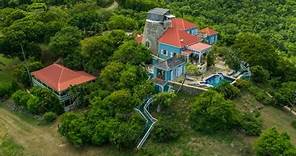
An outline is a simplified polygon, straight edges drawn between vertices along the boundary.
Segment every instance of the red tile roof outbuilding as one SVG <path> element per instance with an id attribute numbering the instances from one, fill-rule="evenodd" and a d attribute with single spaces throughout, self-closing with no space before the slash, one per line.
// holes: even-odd
<path id="1" fill-rule="evenodd" d="M 201 29 L 200 32 L 208 36 L 216 35 L 219 33 L 214 30 L 208 27 L 207 28 Z"/>
<path id="2" fill-rule="evenodd" d="M 76 85 L 82 84 L 96 79 L 96 77 L 87 73 L 83 71 L 74 71 L 61 65 L 57 64 L 53 64 L 37 71 L 33 72 L 32 71 L 32 76 L 36 78 L 38 80 L 45 84 L 49 87 L 58 92 L 64 91 L 68 89 L 70 87 Z"/>

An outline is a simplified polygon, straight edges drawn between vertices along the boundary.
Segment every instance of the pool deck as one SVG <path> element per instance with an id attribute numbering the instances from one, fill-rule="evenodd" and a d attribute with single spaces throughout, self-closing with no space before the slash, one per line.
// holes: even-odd
<path id="1" fill-rule="evenodd" d="M 232 70 L 226 66 L 224 61 L 220 58 L 217 58 L 216 63 L 215 61 L 215 66 L 211 67 L 210 66 L 206 72 L 202 74 L 197 76 L 187 75 L 186 78 L 185 84 L 188 85 L 200 87 L 205 88 L 211 87 L 210 85 L 200 84 L 200 82 L 204 82 L 205 80 L 213 75 L 218 74 L 216 73 L 221 73 L 225 76 L 234 79 L 234 81 L 230 84 L 232 84 L 239 78 L 235 78 L 231 76 L 228 76 L 228 72 L 229 74 Z M 182 77 L 174 81 L 179 82 L 180 82 L 185 79 Z"/>

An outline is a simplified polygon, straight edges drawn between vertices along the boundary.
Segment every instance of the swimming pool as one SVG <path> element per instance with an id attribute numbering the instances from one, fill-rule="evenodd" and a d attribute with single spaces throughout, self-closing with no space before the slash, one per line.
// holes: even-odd
<path id="1" fill-rule="evenodd" d="M 216 87 L 220 85 L 220 84 L 224 82 L 231 83 L 235 81 L 236 80 L 232 78 L 224 75 L 222 73 L 219 73 L 212 75 L 206 79 L 205 80 L 204 82 L 201 82 L 201 84 L 206 84 L 210 86 L 211 87 Z"/>

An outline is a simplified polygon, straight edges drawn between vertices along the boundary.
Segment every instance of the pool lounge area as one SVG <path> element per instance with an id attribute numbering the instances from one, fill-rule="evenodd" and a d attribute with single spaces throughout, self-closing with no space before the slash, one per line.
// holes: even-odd
<path id="1" fill-rule="evenodd" d="M 222 73 L 216 73 L 218 74 L 214 74 L 205 79 L 205 80 L 199 83 L 202 85 L 206 85 L 208 87 L 216 87 L 220 85 L 221 83 L 226 82 L 231 84 L 235 82 L 236 79 L 225 75 Z"/>

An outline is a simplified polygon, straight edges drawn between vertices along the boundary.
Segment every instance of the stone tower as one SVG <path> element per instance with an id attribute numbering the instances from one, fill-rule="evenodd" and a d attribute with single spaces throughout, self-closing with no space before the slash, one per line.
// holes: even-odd
<path id="1" fill-rule="evenodd" d="M 151 9 L 148 13 L 144 29 L 144 31 L 142 43 L 147 47 L 155 54 L 157 54 L 158 48 L 158 40 L 167 29 L 167 28 L 171 26 L 171 19 L 175 17 L 174 16 L 170 14 L 170 13 L 169 9 L 157 8 Z"/>

